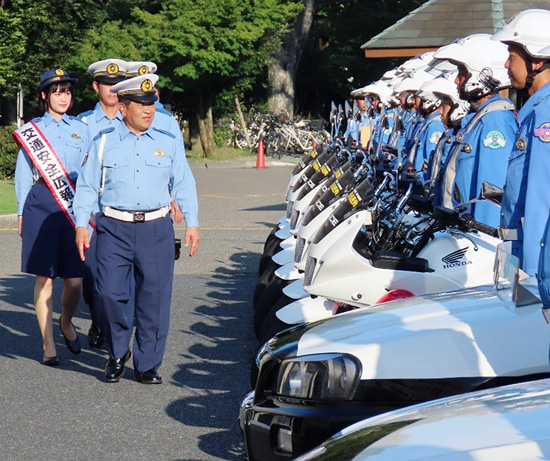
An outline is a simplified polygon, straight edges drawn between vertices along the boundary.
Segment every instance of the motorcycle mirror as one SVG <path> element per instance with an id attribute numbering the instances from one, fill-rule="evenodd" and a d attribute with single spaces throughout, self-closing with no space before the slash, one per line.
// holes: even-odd
<path id="1" fill-rule="evenodd" d="M 500 188 L 488 182 L 483 182 L 481 188 L 480 199 L 488 200 L 497 204 L 501 206 L 503 195 L 503 189 Z"/>
<path id="2" fill-rule="evenodd" d="M 353 114 L 353 110 L 349 101 L 346 100 L 345 103 L 345 114 L 347 118 L 351 118 L 352 114 Z"/>

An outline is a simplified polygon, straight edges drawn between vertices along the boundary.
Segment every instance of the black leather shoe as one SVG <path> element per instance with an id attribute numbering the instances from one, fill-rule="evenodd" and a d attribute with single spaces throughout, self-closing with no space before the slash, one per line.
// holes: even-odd
<path id="1" fill-rule="evenodd" d="M 76 336 L 77 337 L 73 340 L 69 340 L 65 335 L 61 326 L 61 324 L 62 314 L 59 319 L 59 323 L 61 332 L 63 336 L 65 343 L 70 352 L 74 354 L 78 354 L 81 352 L 81 348 L 80 341 L 73 324 L 71 321 L 71 326 L 75 332 Z"/>
<path id="2" fill-rule="evenodd" d="M 124 374 L 125 363 L 131 358 L 131 353 L 128 349 L 128 351 L 122 358 L 116 359 L 109 359 L 106 366 L 105 371 L 105 378 L 108 383 L 114 383 L 119 381 Z"/>
<path id="3" fill-rule="evenodd" d="M 103 335 L 99 328 L 96 325 L 92 324 L 88 332 L 88 343 L 91 348 L 95 348 L 96 349 L 101 347 L 103 343 L 104 340 Z"/>
<path id="4" fill-rule="evenodd" d="M 43 355 L 43 358 L 41 364 L 46 366 L 53 367 L 59 366 L 60 362 L 58 356 L 48 357 L 45 355 Z"/>
<path id="5" fill-rule="evenodd" d="M 141 373 L 137 371 L 134 372 L 136 381 L 143 384 L 161 384 L 162 380 L 161 376 L 153 369 Z"/>

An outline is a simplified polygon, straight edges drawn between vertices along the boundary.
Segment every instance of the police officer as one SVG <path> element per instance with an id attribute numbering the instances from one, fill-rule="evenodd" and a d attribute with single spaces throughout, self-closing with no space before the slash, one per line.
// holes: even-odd
<path id="1" fill-rule="evenodd" d="M 439 49 L 434 55 L 435 59 L 447 60 L 458 66 L 458 75 L 455 80 L 461 98 L 470 102 L 476 111 L 463 118 L 463 129 L 458 133 L 445 167 L 441 187 L 442 204 L 448 208 L 455 208 L 460 204 L 476 198 L 479 194 L 482 182 L 487 181 L 499 187 L 503 186 L 506 174 L 509 153 L 511 152 L 517 124 L 513 111 L 514 107 L 510 100 L 502 100 L 497 91 L 510 85 L 504 65 L 507 55 L 506 48 L 491 40 L 489 34 L 474 34 Z M 480 201 L 468 207 L 466 211 L 473 214 L 476 220 L 494 227 L 499 226 L 500 218 L 498 208 L 492 204 Z"/>
<path id="2" fill-rule="evenodd" d="M 67 114 L 73 103 L 73 88 L 78 80 L 71 77 L 64 69 L 50 69 L 42 75 L 38 86 L 39 108 L 44 110 L 44 115 L 34 119 L 14 132 L 14 136 L 21 148 L 18 155 L 15 173 L 15 187 L 18 205 L 19 233 L 22 238 L 22 272 L 36 275 L 34 298 L 36 313 L 43 341 L 43 353 L 42 364 L 49 366 L 59 365 L 53 333 L 52 319 L 53 309 L 53 280 L 57 277 L 63 278 L 64 288 L 61 300 L 63 313 L 58 321 L 67 346 L 72 353 L 80 353 L 80 342 L 71 320 L 76 310 L 82 290 L 83 265 L 71 242 L 75 236 L 72 210 L 73 184 L 77 179 L 89 140 L 88 126 Z"/>
<path id="3" fill-rule="evenodd" d="M 92 139 L 101 131 L 110 127 L 117 127 L 122 121 L 122 116 L 118 108 L 118 96 L 110 91 L 113 85 L 126 79 L 126 62 L 119 59 L 110 58 L 93 63 L 88 67 L 88 71 L 93 77 L 93 88 L 99 99 L 94 109 L 81 113 L 77 118 L 88 125 Z M 95 248 L 95 238 L 92 238 L 85 263 L 83 283 L 83 297 L 89 309 L 92 322 L 88 332 L 88 343 L 90 347 L 95 348 L 102 347 L 103 339 L 95 314 L 93 299 L 93 284 L 95 279 L 96 269 Z"/>
<path id="4" fill-rule="evenodd" d="M 548 27 L 550 19 L 550 11 L 539 9 L 524 10 L 492 38 L 508 45 L 509 54 L 506 64 L 513 88 L 528 91 L 529 98 L 518 113 L 519 129 L 514 139 L 507 172 L 502 206 L 501 235 L 503 239 L 512 241 L 512 251 L 522 261 L 522 269 L 530 275 L 535 275 L 539 257 L 539 246 L 550 207 L 550 194 L 548 179 L 550 175 L 550 160 L 548 156 L 550 145 L 550 31 Z"/>
<path id="5" fill-rule="evenodd" d="M 132 297 L 130 278 L 133 270 L 135 278 L 135 310 L 134 373 L 137 381 L 146 384 L 158 384 L 163 381 L 157 371 L 162 362 L 168 330 L 174 260 L 174 231 L 169 215 L 171 190 L 184 215 L 186 223 L 185 244 L 190 246 L 190 257 L 194 254 L 199 245 L 198 208 L 194 179 L 185 158 L 182 146 L 171 133 L 152 126 L 155 113 L 155 99 L 154 85 L 159 77 L 153 74 L 145 74 L 116 84 L 112 89 L 119 96 L 119 108 L 123 116 L 123 125 L 100 132 L 92 144 L 78 183 L 74 206 L 76 221 L 76 242 L 81 258 L 85 260 L 85 251 L 89 246 L 89 232 L 85 225 L 98 200 L 101 210 L 97 218 L 97 278 L 95 298 L 101 325 L 110 357 L 105 368 L 106 382 L 118 382 L 123 374 L 125 364 L 131 356 L 129 345 L 132 329 L 129 301 Z"/>
<path id="6" fill-rule="evenodd" d="M 155 93 L 157 96 L 155 103 L 156 110 L 152 126 L 169 132 L 174 135 L 179 142 L 184 146 L 183 136 L 180 128 L 172 113 L 165 109 L 159 98 L 158 83 L 155 86 Z M 131 78 L 149 73 L 156 73 L 157 66 L 154 62 L 148 61 L 131 61 L 126 63 L 126 77 Z M 171 214 L 174 222 L 179 223 L 183 222 L 183 215 L 176 202 L 172 199 L 171 206 Z"/>

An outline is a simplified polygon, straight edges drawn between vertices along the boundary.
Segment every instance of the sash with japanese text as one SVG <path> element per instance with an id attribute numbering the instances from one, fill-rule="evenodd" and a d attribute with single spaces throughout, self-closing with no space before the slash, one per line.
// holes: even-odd
<path id="1" fill-rule="evenodd" d="M 75 186 L 61 161 L 46 138 L 34 122 L 32 120 L 12 133 L 18 145 L 26 151 L 34 165 L 53 195 L 56 201 L 73 227 L 75 227 L 74 215 L 72 206 L 75 193 Z"/>

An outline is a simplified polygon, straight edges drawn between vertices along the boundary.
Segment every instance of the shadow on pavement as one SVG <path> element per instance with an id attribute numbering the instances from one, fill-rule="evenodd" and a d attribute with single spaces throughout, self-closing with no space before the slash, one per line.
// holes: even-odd
<path id="1" fill-rule="evenodd" d="M 241 400 L 250 389 L 249 382 L 250 365 L 256 346 L 252 325 L 252 293 L 258 277 L 250 268 L 257 267 L 259 255 L 255 253 L 235 253 L 230 259 L 230 264 L 216 269 L 215 274 L 206 284 L 212 289 L 207 296 L 206 303 L 199 305 L 190 315 L 202 319 L 195 323 L 190 322 L 188 334 L 202 337 L 200 344 L 195 344 L 185 353 L 181 354 L 183 361 L 173 378 L 175 384 L 190 389 L 194 396 L 177 400 L 167 407 L 167 414 L 185 425 L 211 428 L 215 430 L 199 437 L 199 448 L 208 455 L 227 460 L 245 460 L 245 448 L 237 420 Z"/>
<path id="2" fill-rule="evenodd" d="M 0 356 L 10 359 L 25 358 L 39 362 L 42 358 L 42 342 L 33 304 L 34 276 L 25 274 L 20 274 L 0 279 Z M 82 301 L 78 308 L 74 321 L 82 346 L 82 352 L 77 355 L 71 354 L 67 349 L 59 328 L 58 320 L 61 309 L 60 302 L 63 285 L 61 279 L 55 279 L 53 297 L 54 303 L 54 336 L 56 344 L 57 354 L 61 359 L 60 371 L 68 370 L 98 377 L 105 364 L 105 353 L 101 351 L 94 351 L 87 348 L 87 332 L 78 327 L 82 319 L 89 320 L 89 315 L 87 307 Z"/>

